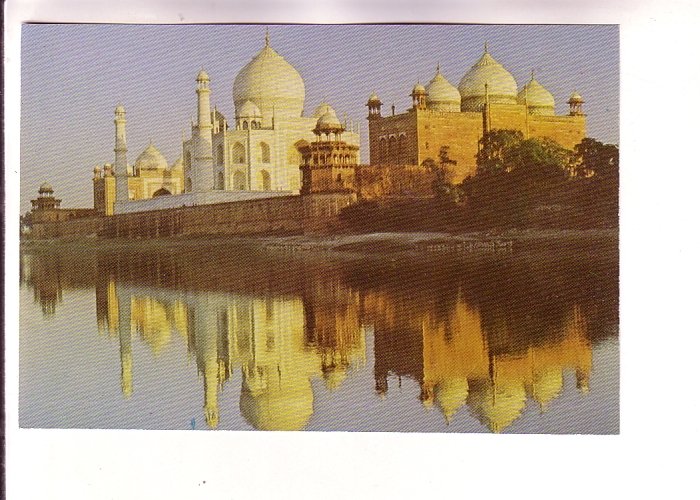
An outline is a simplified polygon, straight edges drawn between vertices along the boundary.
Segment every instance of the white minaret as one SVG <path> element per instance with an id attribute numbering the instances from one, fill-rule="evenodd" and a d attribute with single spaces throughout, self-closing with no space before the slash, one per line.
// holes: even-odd
<path id="1" fill-rule="evenodd" d="M 209 77 L 205 71 L 201 70 L 197 76 L 197 87 L 196 91 L 198 99 L 198 120 L 196 130 L 194 137 L 194 155 L 192 167 L 192 191 L 197 192 L 210 191 L 214 189 L 213 153 L 212 140 L 212 129 L 210 100 Z"/>
<path id="2" fill-rule="evenodd" d="M 116 202 L 123 202 L 128 201 L 128 187 L 127 154 L 126 129 L 126 114 L 125 109 L 120 103 L 115 110 L 115 117 L 114 121 L 115 127 L 115 159 L 113 172 L 116 178 Z"/>

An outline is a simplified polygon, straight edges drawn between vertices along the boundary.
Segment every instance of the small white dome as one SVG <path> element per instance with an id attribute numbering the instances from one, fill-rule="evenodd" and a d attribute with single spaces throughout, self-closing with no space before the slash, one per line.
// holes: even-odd
<path id="1" fill-rule="evenodd" d="M 584 102 L 582 97 L 578 92 L 574 91 L 571 95 L 568 102 L 578 102 L 582 103 Z"/>
<path id="2" fill-rule="evenodd" d="M 123 105 L 121 104 L 119 104 L 115 109 L 115 114 L 121 114 L 125 113 L 125 109 Z"/>
<path id="3" fill-rule="evenodd" d="M 249 100 L 246 100 L 240 108 L 237 118 L 261 118 L 262 114 L 259 108 L 256 104 Z"/>
<path id="4" fill-rule="evenodd" d="M 549 91 L 533 78 L 523 88 L 518 94 L 517 101 L 520 105 L 527 103 L 528 109 L 532 114 L 549 115 L 554 115 L 555 103 L 554 97 Z"/>
<path id="5" fill-rule="evenodd" d="M 317 106 L 312 116 L 315 120 L 316 118 L 317 120 L 327 112 L 330 111 L 334 111 L 332 107 L 327 103 L 323 102 Z"/>
<path id="6" fill-rule="evenodd" d="M 413 87 L 412 92 L 412 94 L 421 94 L 426 93 L 426 90 L 424 86 L 419 83 L 418 83 Z"/>
<path id="7" fill-rule="evenodd" d="M 486 51 L 482 56 L 464 76 L 460 82 L 458 89 L 461 95 L 463 111 L 479 111 L 485 100 L 486 85 L 488 85 L 488 91 L 490 102 L 497 103 L 516 104 L 517 85 L 515 80 L 511 74 Z"/>
<path id="8" fill-rule="evenodd" d="M 49 183 L 45 182 L 41 184 L 39 189 L 39 193 L 53 193 L 53 189 L 51 185 Z"/>
<path id="9" fill-rule="evenodd" d="M 198 74 L 196 80 L 197 81 L 208 81 L 210 80 L 208 75 L 202 68 Z"/>
<path id="10" fill-rule="evenodd" d="M 437 73 L 426 88 L 427 94 L 427 105 L 429 110 L 439 111 L 460 112 L 461 96 L 457 88 L 450 83 L 440 72 L 439 67 Z"/>
<path id="11" fill-rule="evenodd" d="M 343 127 L 334 110 L 329 107 L 329 110 L 320 117 L 317 121 L 316 130 L 323 133 L 330 133 L 342 130 Z"/>
<path id="12" fill-rule="evenodd" d="M 151 143 L 137 158 L 134 165 L 136 173 L 143 170 L 164 170 L 168 168 L 168 164 L 166 160 L 159 150 Z"/>

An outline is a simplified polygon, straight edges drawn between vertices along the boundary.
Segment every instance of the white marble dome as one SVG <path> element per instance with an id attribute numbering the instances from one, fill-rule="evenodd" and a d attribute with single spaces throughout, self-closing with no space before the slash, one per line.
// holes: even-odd
<path id="1" fill-rule="evenodd" d="M 156 147 L 151 143 L 137 158 L 134 165 L 136 173 L 145 170 L 164 170 L 168 168 L 168 164 L 166 159 Z"/>
<path id="2" fill-rule="evenodd" d="M 462 111 L 480 111 L 485 101 L 485 85 L 488 84 L 489 101 L 493 103 L 515 104 L 518 90 L 516 82 L 511 74 L 486 51 L 482 56 L 463 77 L 458 87 L 461 97 Z"/>
<path id="3" fill-rule="evenodd" d="M 303 80 L 295 68 L 273 49 L 266 40 L 266 45 L 237 75 L 233 84 L 233 95 L 234 105 L 238 111 L 246 101 L 250 100 L 258 106 L 262 114 L 264 122 L 271 124 L 273 113 L 277 119 L 301 117 L 303 111 L 305 96 L 305 88 Z"/>
<path id="4" fill-rule="evenodd" d="M 527 103 L 528 110 L 531 114 L 546 115 L 555 115 L 555 101 L 553 96 L 549 91 L 533 78 L 523 88 L 518 94 L 517 99 L 518 104 L 523 104 Z"/>
<path id="5" fill-rule="evenodd" d="M 438 68 L 437 72 L 435 76 L 428 85 L 426 89 L 428 95 L 426 100 L 428 109 L 435 111 L 460 112 L 461 96 L 457 88 L 454 86 L 443 76 Z"/>
<path id="6" fill-rule="evenodd" d="M 330 111 L 334 111 L 332 107 L 327 103 L 323 102 L 317 106 L 312 116 L 313 118 L 317 120 L 326 113 Z"/>
<path id="7" fill-rule="evenodd" d="M 237 118 L 259 118 L 262 116 L 261 112 L 259 108 L 256 104 L 249 100 L 246 100 L 240 108 L 237 108 L 238 113 Z"/>
<path id="8" fill-rule="evenodd" d="M 329 106 L 329 108 L 317 121 L 316 126 L 316 130 L 322 133 L 330 133 L 339 131 L 343 129 L 343 127 L 334 110 Z"/>

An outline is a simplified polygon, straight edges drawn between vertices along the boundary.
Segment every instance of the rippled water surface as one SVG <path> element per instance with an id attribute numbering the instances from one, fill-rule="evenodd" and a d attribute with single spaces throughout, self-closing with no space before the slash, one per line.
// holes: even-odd
<path id="1" fill-rule="evenodd" d="M 615 248 L 594 251 L 577 249 L 476 257 L 280 255 L 234 249 L 205 247 L 173 250 L 63 251 L 23 252 L 21 257 L 20 318 L 20 426 L 25 427 L 74 428 L 215 429 L 550 433 L 619 433 L 619 367 L 617 313 L 617 260 Z"/>

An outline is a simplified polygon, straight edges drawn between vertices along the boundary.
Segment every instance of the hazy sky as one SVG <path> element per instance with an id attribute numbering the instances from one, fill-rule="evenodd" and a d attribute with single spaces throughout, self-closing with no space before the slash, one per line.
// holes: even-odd
<path id="1" fill-rule="evenodd" d="M 211 78 L 212 102 L 231 122 L 233 117 L 232 84 L 238 71 L 263 47 L 266 25 L 25 25 L 22 31 L 21 212 L 28 210 L 41 182 L 51 182 L 64 207 L 92 206 L 92 168 L 114 160 L 113 110 L 119 102 L 127 108 L 128 159 L 131 164 L 152 139 L 171 164 L 180 155 L 182 135 L 196 111 L 195 76 L 204 67 Z M 619 36 L 618 26 L 418 25 L 269 25 L 271 45 L 302 74 L 306 87 L 305 114 L 310 114 L 323 99 L 331 103 L 341 117 L 361 122 L 362 160 L 368 160 L 365 100 L 375 90 L 385 104 L 385 114 L 394 102 L 398 113 L 410 107 L 410 90 L 418 80 L 426 84 L 433 78 L 438 61 L 444 74 L 455 87 L 482 53 L 484 41 L 488 41 L 490 53 L 514 75 L 520 89 L 529 80 L 530 72 L 555 96 L 558 115 L 568 111 L 567 98 L 574 89 L 584 96 L 588 135 L 604 142 L 619 142 Z"/>

